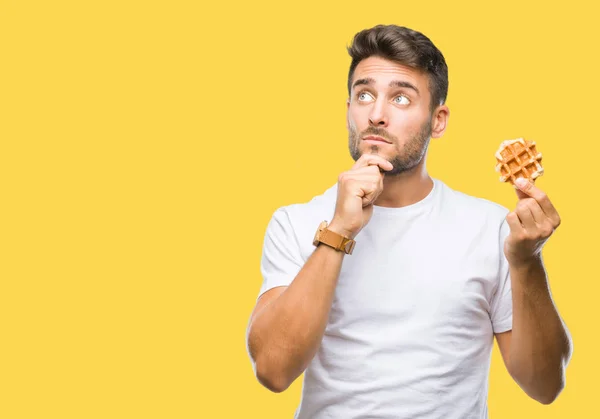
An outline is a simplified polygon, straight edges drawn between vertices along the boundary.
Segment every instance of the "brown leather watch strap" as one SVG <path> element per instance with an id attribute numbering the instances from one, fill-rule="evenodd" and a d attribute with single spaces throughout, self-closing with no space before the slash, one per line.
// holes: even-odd
<path id="1" fill-rule="evenodd" d="M 316 246 L 320 243 L 325 244 L 339 251 L 342 251 L 347 254 L 352 254 L 355 245 L 355 241 L 351 239 L 330 230 L 326 228 L 327 224 L 322 223 L 315 239 L 314 245 Z"/>

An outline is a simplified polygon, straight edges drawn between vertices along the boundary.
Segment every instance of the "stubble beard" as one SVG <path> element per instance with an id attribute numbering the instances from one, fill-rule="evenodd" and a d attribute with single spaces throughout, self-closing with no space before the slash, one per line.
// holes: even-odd
<path id="1" fill-rule="evenodd" d="M 431 123 L 429 118 L 422 126 L 420 131 L 409 139 L 393 158 L 388 160 L 393 165 L 393 169 L 385 172 L 387 177 L 401 174 L 411 170 L 418 166 L 425 156 L 431 136 Z M 358 160 L 362 154 L 359 148 L 361 138 L 367 135 L 378 135 L 392 142 L 393 147 L 397 147 L 398 141 L 396 137 L 391 136 L 388 132 L 381 128 L 377 127 L 369 127 L 363 133 L 359 135 L 356 130 L 351 127 L 349 129 L 349 151 L 354 161 Z M 368 152 L 371 154 L 380 154 L 380 147 L 375 144 L 370 144 Z"/>

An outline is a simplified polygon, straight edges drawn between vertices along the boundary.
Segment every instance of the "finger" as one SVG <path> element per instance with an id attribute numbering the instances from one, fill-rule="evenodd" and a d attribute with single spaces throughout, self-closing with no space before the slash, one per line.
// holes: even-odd
<path id="1" fill-rule="evenodd" d="M 367 200 L 374 200 L 382 192 L 383 188 L 383 178 L 382 174 L 377 174 L 375 177 L 371 174 L 352 174 L 348 176 L 348 180 L 352 181 L 354 185 L 353 185 L 356 195 L 366 199 Z"/>
<path id="2" fill-rule="evenodd" d="M 373 204 L 378 197 L 381 193 L 383 189 L 378 182 L 366 181 L 360 184 L 360 187 L 363 193 L 362 200 L 363 207 L 367 205 Z"/>
<path id="3" fill-rule="evenodd" d="M 547 215 L 545 214 L 537 201 L 531 198 L 528 198 L 523 200 L 526 204 L 530 211 L 533 217 L 536 224 L 541 225 L 548 219 Z"/>
<path id="4" fill-rule="evenodd" d="M 532 231 L 537 228 L 533 215 L 530 209 L 522 200 L 517 206 L 515 212 L 520 220 L 521 223 L 526 230 Z"/>
<path id="5" fill-rule="evenodd" d="M 378 195 L 383 189 L 383 184 L 384 174 L 379 171 L 379 166 L 370 166 L 370 170 L 375 170 L 375 172 L 370 171 L 361 173 L 351 174 L 351 178 L 361 186 L 370 192 L 377 190 Z"/>
<path id="6" fill-rule="evenodd" d="M 377 155 L 371 154 L 364 154 L 356 161 L 351 170 L 372 165 L 378 166 L 385 171 L 393 170 L 393 165 L 388 161 L 382 157 Z"/>
<path id="7" fill-rule="evenodd" d="M 550 218 L 554 220 L 558 220 L 558 214 L 556 210 L 547 195 L 540 189 L 533 184 L 533 182 L 523 178 L 518 178 L 515 182 L 515 186 L 524 194 L 536 200 L 539 204 L 545 214 Z M 520 200 L 522 198 L 519 196 Z"/>
<path id="8" fill-rule="evenodd" d="M 528 195 L 520 190 L 519 188 L 515 186 L 515 191 L 519 200 L 525 199 L 530 197 Z"/>
<path id="9" fill-rule="evenodd" d="M 358 196 L 363 196 L 361 188 L 366 184 L 371 184 L 383 188 L 383 179 L 384 175 L 380 172 L 378 166 L 370 166 L 363 168 L 348 171 L 341 174 L 338 179 L 339 184 L 346 188 L 351 188 L 353 192 L 352 193 Z"/>
<path id="10" fill-rule="evenodd" d="M 353 170 L 371 166 L 375 167 L 382 173 L 393 169 L 393 165 L 388 161 L 380 156 L 372 155 L 363 155 L 353 166 L 350 170 Z"/>
<path id="11" fill-rule="evenodd" d="M 357 171 L 349 171 L 344 174 L 344 184 L 350 182 L 354 184 L 353 186 L 355 193 L 359 193 L 358 187 L 364 184 L 371 184 L 376 186 L 382 189 L 383 185 L 384 174 L 379 172 L 378 166 L 370 166 L 370 171 L 358 171 L 362 169 L 358 169 Z"/>
<path id="12" fill-rule="evenodd" d="M 369 166 L 357 168 L 358 169 L 352 169 L 347 172 L 350 174 L 358 174 L 363 175 L 363 174 L 371 176 L 381 177 L 383 174 L 377 165 L 369 165 Z"/>
<path id="13" fill-rule="evenodd" d="M 515 212 L 511 212 L 506 216 L 506 220 L 510 228 L 511 232 L 516 233 L 522 233 L 523 229 L 523 227 L 519 218 Z"/>
<path id="14" fill-rule="evenodd" d="M 383 174 L 379 172 L 377 166 L 371 166 L 371 170 L 368 172 L 350 171 L 342 173 L 339 178 L 339 182 L 346 185 L 350 186 L 355 189 L 367 183 L 373 184 L 375 185 L 380 183 L 383 184 Z M 375 169 L 375 172 L 371 171 Z"/>

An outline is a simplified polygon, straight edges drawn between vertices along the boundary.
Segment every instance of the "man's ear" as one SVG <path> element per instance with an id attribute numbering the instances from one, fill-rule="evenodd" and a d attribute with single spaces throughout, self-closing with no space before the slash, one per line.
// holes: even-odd
<path id="1" fill-rule="evenodd" d="M 346 116 L 347 130 L 350 131 L 349 122 L 349 113 L 350 99 L 347 99 L 347 109 Z"/>
<path id="2" fill-rule="evenodd" d="M 431 138 L 440 138 L 444 133 L 447 127 L 449 116 L 449 108 L 445 105 L 439 105 L 434 112 L 432 122 L 432 131 Z"/>

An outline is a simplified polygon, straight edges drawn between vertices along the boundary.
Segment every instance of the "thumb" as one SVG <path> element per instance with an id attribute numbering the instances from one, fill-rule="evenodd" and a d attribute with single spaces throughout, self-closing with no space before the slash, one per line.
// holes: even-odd
<path id="1" fill-rule="evenodd" d="M 519 200 L 521 200 L 530 197 L 530 195 L 524 191 L 531 189 L 532 185 L 533 187 L 533 182 L 527 179 L 523 178 L 517 178 L 515 181 L 515 185 L 514 185 L 517 196 Z"/>

